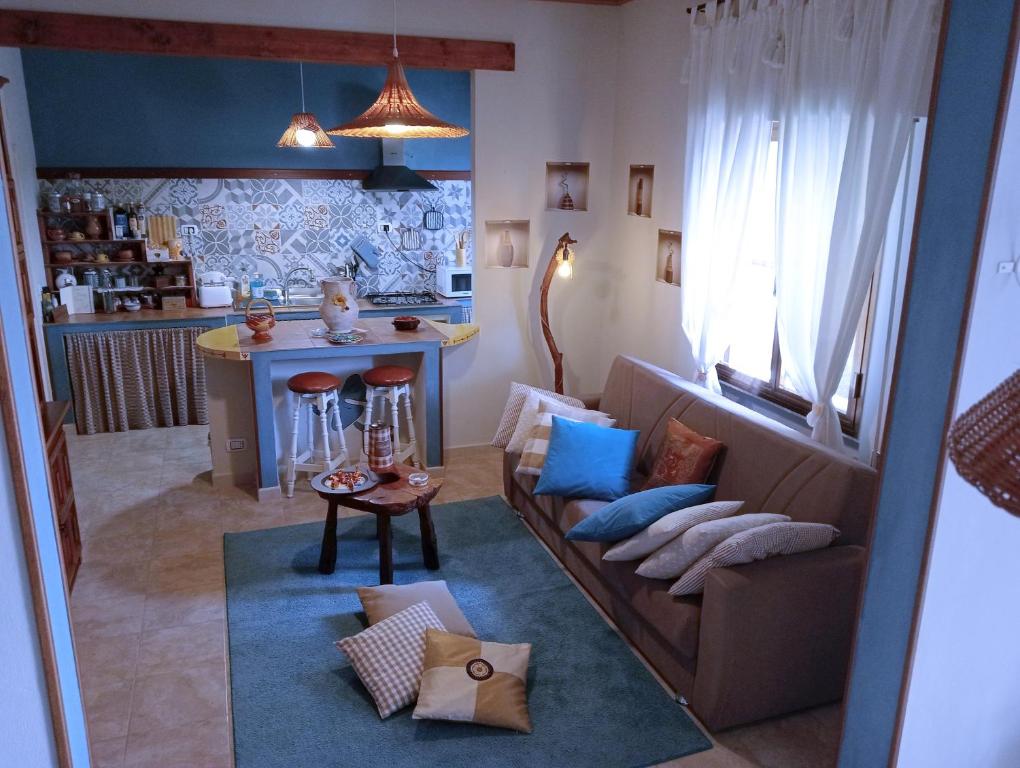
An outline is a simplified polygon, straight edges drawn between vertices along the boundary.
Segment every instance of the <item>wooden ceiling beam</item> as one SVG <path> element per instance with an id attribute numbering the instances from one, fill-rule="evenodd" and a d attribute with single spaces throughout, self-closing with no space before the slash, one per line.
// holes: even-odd
<path id="1" fill-rule="evenodd" d="M 0 9 L 0 46 L 69 49 L 100 52 L 214 57 L 375 66 L 387 64 L 392 55 L 391 35 L 329 30 L 181 21 Z M 509 42 L 398 35 L 400 58 L 406 66 L 437 69 L 514 71 L 515 66 L 515 45 Z"/>

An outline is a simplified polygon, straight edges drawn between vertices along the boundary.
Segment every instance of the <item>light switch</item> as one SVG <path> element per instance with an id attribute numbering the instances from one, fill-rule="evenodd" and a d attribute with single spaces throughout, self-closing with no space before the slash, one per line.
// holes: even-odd
<path id="1" fill-rule="evenodd" d="M 999 274 L 1009 274 L 1014 272 L 1016 268 L 1016 262 L 1012 261 L 1003 261 L 998 263 L 998 270 L 997 270 Z"/>

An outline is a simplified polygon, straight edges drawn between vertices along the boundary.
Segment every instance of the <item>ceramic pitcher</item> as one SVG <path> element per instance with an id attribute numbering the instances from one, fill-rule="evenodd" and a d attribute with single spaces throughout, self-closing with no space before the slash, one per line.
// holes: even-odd
<path id="1" fill-rule="evenodd" d="M 322 319 L 331 332 L 351 332 L 359 316 L 359 308 L 357 303 L 355 283 L 352 279 L 344 277 L 329 277 L 321 280 L 321 286 L 323 293 L 323 301 L 319 309 Z"/>

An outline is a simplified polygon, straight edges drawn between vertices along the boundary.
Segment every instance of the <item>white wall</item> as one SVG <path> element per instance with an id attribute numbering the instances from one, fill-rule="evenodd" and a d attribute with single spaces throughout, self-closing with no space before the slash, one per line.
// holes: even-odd
<path id="1" fill-rule="evenodd" d="M 513 41 L 516 45 L 516 72 L 477 72 L 474 79 L 475 229 L 481 235 L 486 219 L 531 219 L 531 265 L 529 270 L 477 270 L 474 317 L 483 330 L 477 339 L 444 354 L 446 446 L 487 443 L 497 424 L 512 379 L 552 386 L 551 365 L 535 320 L 538 285 L 555 240 L 567 230 L 579 241 L 577 271 L 572 284 L 556 283 L 550 303 L 553 328 L 565 359 L 567 391 L 597 392 L 603 380 L 605 342 L 601 330 L 602 305 L 611 295 L 609 218 L 615 83 L 619 12 L 616 8 L 519 0 L 438 0 L 413 4 L 404 0 L 397 5 L 401 33 Z M 360 0 L 338 4 L 329 0 L 257 0 L 243 4 L 221 0 L 186 0 L 172 4 L 141 4 L 127 0 L 93 0 L 86 12 L 98 14 L 390 32 L 392 21 L 390 3 Z M 592 163 L 589 213 L 546 212 L 542 195 L 546 161 L 586 161 Z M 73 0 L 38 0 L 17 5 L 42 10 L 83 11 Z M 479 236 L 476 252 L 483 258 Z"/>
<path id="2" fill-rule="evenodd" d="M 1020 764 L 1020 731 L 1017 713 L 1020 709 L 1020 609 L 1020 519 L 991 504 L 982 494 L 964 481 L 947 461 L 930 556 L 897 765 L 903 768 L 977 766 L 984 768 L 1012 768 Z M 1020 366 L 1020 346 L 1015 335 L 1020 324 L 1020 274 L 998 275 L 997 263 L 1020 257 L 1020 222 L 1015 215 L 1020 205 L 1020 183 L 1015 172 L 1020 165 L 1020 81 L 1016 79 L 1013 87 L 976 283 L 955 411 L 959 415 Z"/>
<path id="3" fill-rule="evenodd" d="M 38 206 L 38 185 L 36 175 L 36 160 L 20 53 L 17 48 L 0 48 L 0 74 L 10 81 L 1 91 L 5 132 L 19 206 L 19 216 L 30 273 L 29 278 L 32 295 L 37 298 L 46 280 L 43 265 L 39 228 L 35 213 Z M 45 347 L 42 332 L 42 312 L 36 312 L 36 334 L 39 356 L 45 370 Z M 49 393 L 48 376 L 43 383 Z"/>

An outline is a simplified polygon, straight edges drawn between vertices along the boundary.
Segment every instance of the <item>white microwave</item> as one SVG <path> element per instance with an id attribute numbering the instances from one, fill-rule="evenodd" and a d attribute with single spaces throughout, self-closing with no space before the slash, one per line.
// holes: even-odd
<path id="1" fill-rule="evenodd" d="M 459 298 L 472 296 L 472 267 L 468 266 L 461 267 L 443 264 L 437 266 L 437 293 L 448 298 Z"/>

